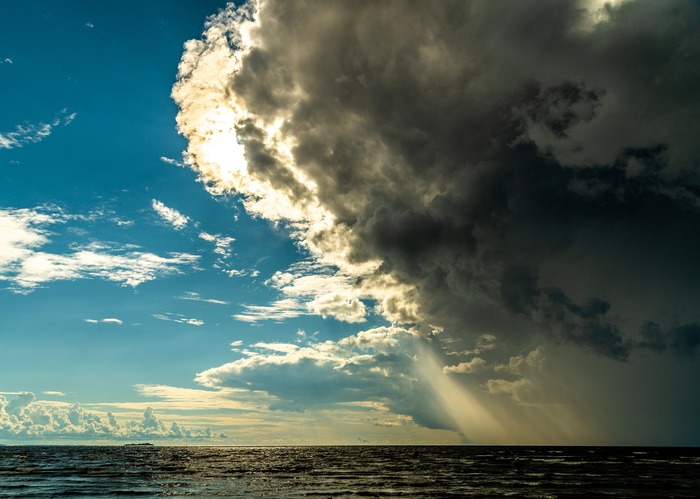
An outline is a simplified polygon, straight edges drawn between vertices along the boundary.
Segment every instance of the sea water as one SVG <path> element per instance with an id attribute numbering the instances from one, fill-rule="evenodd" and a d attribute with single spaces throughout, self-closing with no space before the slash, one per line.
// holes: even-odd
<path id="1" fill-rule="evenodd" d="M 700 497 L 700 449 L 692 448 L 418 446 L 368 446 L 250 447 L 72 446 L 0 446 L 0 497 L 152 496 L 295 497 L 519 497 L 545 498 L 578 497 Z"/>

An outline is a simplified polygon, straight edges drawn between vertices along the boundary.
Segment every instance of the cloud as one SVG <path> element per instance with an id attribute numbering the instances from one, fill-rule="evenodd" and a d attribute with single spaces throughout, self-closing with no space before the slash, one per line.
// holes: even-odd
<path id="1" fill-rule="evenodd" d="M 418 330 L 395 327 L 372 328 L 336 341 L 305 341 L 301 343 L 259 342 L 242 351 L 243 357 L 229 363 L 199 373 L 195 380 L 207 388 L 215 390 L 231 389 L 257 391 L 272 397 L 267 406 L 268 411 L 279 411 L 285 414 L 315 412 L 323 410 L 335 412 L 352 407 L 383 413 L 382 424 L 398 425 L 410 423 L 433 429 L 449 429 L 457 432 L 468 441 L 480 440 L 489 442 L 526 441 L 536 434 L 543 438 L 561 423 L 552 423 L 549 417 L 543 415 L 536 424 L 528 416 L 513 424 L 511 433 L 505 433 L 503 426 L 480 397 L 487 390 L 472 393 L 454 382 L 451 377 L 444 374 L 426 341 Z M 519 406 L 510 405 L 517 410 L 509 419 L 517 419 L 523 415 Z"/>
<path id="2" fill-rule="evenodd" d="M 200 374 L 200 382 L 229 387 L 255 386 L 281 399 L 275 407 L 302 410 L 311 404 L 376 403 L 426 426 L 457 429 L 469 436 L 471 423 L 498 441 L 504 427 L 528 440 L 535 433 L 575 440 L 592 428 L 618 428 L 652 400 L 676 400 L 651 433 L 698 435 L 687 417 L 699 404 L 674 399 L 697 364 L 700 284 L 697 256 L 700 252 L 700 144 L 697 140 L 700 75 L 697 71 L 699 15 L 696 5 L 679 0 L 584 1 L 523 3 L 495 0 L 424 2 L 328 2 L 263 0 L 229 8 L 210 18 L 202 38 L 186 43 L 172 95 L 179 107 L 178 130 L 189 140 L 184 159 L 212 195 L 238 195 L 250 214 L 286 228 L 307 260 L 276 273 L 264 283 L 279 294 L 272 303 L 246 304 L 236 318 L 243 321 L 280 320 L 312 313 L 353 323 L 378 318 L 421 335 L 421 348 L 388 347 L 384 353 L 347 345 L 299 341 L 294 348 L 271 342 L 237 350 L 244 357 Z M 627 396 L 644 371 L 646 404 L 635 405 Z M 595 409 L 613 403 L 616 409 L 594 417 Z"/>
<path id="3" fill-rule="evenodd" d="M 236 277 L 247 276 L 256 277 L 259 275 L 259 271 L 257 270 L 250 271 L 237 269 L 231 269 L 222 271 L 229 277 Z"/>
<path id="4" fill-rule="evenodd" d="M 118 325 L 123 325 L 123 321 L 119 319 L 115 318 L 105 318 L 101 319 L 85 319 L 84 321 L 88 323 L 102 323 Z"/>
<path id="5" fill-rule="evenodd" d="M 670 350 L 679 356 L 684 357 L 692 358 L 700 346 L 700 324 L 695 323 L 685 324 L 676 323 L 664 330 L 658 323 L 651 321 L 646 321 L 640 328 L 640 335 L 643 341 L 637 343 L 638 347 L 651 350 L 657 352 L 662 352 L 666 350 Z"/>
<path id="6" fill-rule="evenodd" d="M 183 163 L 179 161 L 165 156 L 161 156 L 160 159 L 163 162 L 169 165 L 170 165 L 182 167 L 185 165 Z"/>
<path id="7" fill-rule="evenodd" d="M 176 210 L 168 207 L 158 200 L 152 199 L 152 207 L 161 218 L 168 223 L 173 226 L 176 230 L 180 230 L 187 226 L 190 220 L 185 216 Z"/>
<path id="8" fill-rule="evenodd" d="M 0 61 L 0 64 L 13 64 L 13 60 L 10 58 L 5 58 L 5 59 Z"/>
<path id="9" fill-rule="evenodd" d="M 151 400 L 146 403 L 161 411 L 189 411 L 198 415 L 204 410 L 210 411 L 206 417 L 207 424 L 216 424 L 225 429 L 228 444 L 243 445 L 295 445 L 316 441 L 355 444 L 359 433 L 375 442 L 386 442 L 388 438 L 425 442 L 443 441 L 448 442 L 460 441 L 451 432 L 426 430 L 417 426 L 411 417 L 393 414 L 380 402 L 343 403 L 332 407 L 308 406 L 300 413 L 300 408 L 264 392 L 230 388 L 210 389 L 194 389 L 160 385 L 137 385 L 138 392 Z M 126 411 L 144 410 L 144 403 L 104 404 L 105 411 L 113 407 Z"/>
<path id="10" fill-rule="evenodd" d="M 199 235 L 200 239 L 202 239 L 208 242 L 214 243 L 215 247 L 214 252 L 224 258 L 229 258 L 231 255 L 231 251 L 230 246 L 235 240 L 235 238 L 218 234 L 210 234 L 202 231 Z"/>
<path id="11" fill-rule="evenodd" d="M 265 284 L 279 291 L 284 298 L 275 301 L 269 305 L 243 305 L 245 312 L 234 315 L 235 319 L 247 322 L 255 322 L 265 320 L 282 320 L 311 314 L 334 318 L 349 323 L 358 323 L 365 322 L 368 312 L 361 298 L 365 297 L 361 290 L 353 287 L 351 277 L 338 272 L 334 268 L 311 261 L 304 261 L 293 264 L 285 271 L 277 271 Z"/>
<path id="12" fill-rule="evenodd" d="M 487 381 L 486 386 L 490 393 L 496 395 L 510 395 L 517 403 L 524 403 L 529 397 L 534 388 L 532 381 L 528 379 L 521 378 L 516 380 L 492 379 Z"/>
<path id="13" fill-rule="evenodd" d="M 92 242 L 84 245 L 74 244 L 63 254 L 41 251 L 42 247 L 50 243 L 52 234 L 47 227 L 63 224 L 80 217 L 68 215 L 57 209 L 50 207 L 38 209 L 0 209 L 0 280 L 10 281 L 12 291 L 20 293 L 30 292 L 46 283 L 58 280 L 70 280 L 94 278 L 110 281 L 133 287 L 157 278 L 182 272 L 182 268 L 194 266 L 200 257 L 184 253 L 170 253 L 167 257 L 141 251 L 133 246 L 121 246 L 111 243 Z"/>
<path id="14" fill-rule="evenodd" d="M 38 143 L 48 137 L 53 131 L 53 129 L 61 125 L 66 126 L 70 124 L 76 117 L 78 113 L 67 114 L 67 110 L 63 110 L 59 116 L 49 123 L 45 123 L 41 122 L 37 123 L 26 123 L 16 126 L 14 131 L 5 133 L 0 133 L 0 149 L 9 149 L 20 148 L 28 144 Z M 12 60 L 8 58 L 4 61 L 11 64 Z"/>
<path id="15" fill-rule="evenodd" d="M 144 397 L 157 398 L 164 402 L 148 402 L 148 404 L 161 406 L 170 410 L 205 410 L 222 409 L 240 411 L 248 411 L 252 413 L 258 413 L 264 410 L 266 405 L 274 403 L 277 399 L 266 394 L 244 389 L 238 389 L 222 388 L 214 390 L 208 390 L 176 387 L 165 385 L 152 385 L 140 384 L 135 386 L 137 392 Z M 125 404 L 126 408 L 131 408 L 135 404 Z"/>
<path id="16" fill-rule="evenodd" d="M 174 321 L 176 322 L 180 322 L 191 325 L 200 326 L 205 324 L 203 320 L 191 318 L 185 318 L 181 319 L 178 319 Z"/>
<path id="17" fill-rule="evenodd" d="M 511 357 L 507 365 L 496 366 L 495 370 L 508 372 L 515 375 L 523 375 L 533 371 L 542 372 L 545 359 L 543 347 L 539 347 L 524 356 L 520 355 Z"/>
<path id="18" fill-rule="evenodd" d="M 681 322 L 698 322 L 690 301 L 700 290 L 686 278 L 700 247 L 694 228 L 700 220 L 699 175 L 700 148 L 696 136 L 700 81 L 694 63 L 700 47 L 695 36 L 700 18 L 688 2 L 627 1 L 605 5 L 546 1 L 535 6 L 501 1 L 435 2 L 334 2 L 321 8 L 317 3 L 265 1 L 228 8 L 210 19 L 202 40 L 187 42 L 172 95 L 180 107 L 177 126 L 189 142 L 185 158 L 213 193 L 240 192 L 249 213 L 286 224 L 302 247 L 349 282 L 341 298 L 287 295 L 288 315 L 300 314 L 303 303 L 311 312 L 359 321 L 364 312 L 360 297 L 371 297 L 388 320 L 443 327 L 447 336 L 491 334 L 522 339 L 544 336 L 552 343 L 571 343 L 616 360 L 628 360 L 634 348 L 635 328 L 627 325 L 655 319 L 665 307 L 685 311 Z M 656 289 L 687 289 L 683 305 L 659 294 L 630 301 L 636 275 L 652 261 Z M 273 306 L 242 314 L 250 320 L 281 309 Z M 606 274 L 606 285 L 585 277 Z"/>
<path id="19" fill-rule="evenodd" d="M 188 318 L 181 314 L 173 313 L 166 313 L 164 314 L 153 314 L 153 317 L 159 320 L 168 321 L 184 324 L 197 326 L 201 326 L 206 323 L 202 320 L 194 318 Z"/>
<path id="20" fill-rule="evenodd" d="M 279 399 L 270 409 L 300 411 L 308 407 L 351 402 L 376 401 L 398 403 L 404 398 L 398 395 L 413 398 L 408 393 L 417 386 L 416 380 L 407 374 L 412 370 L 419 337 L 415 331 L 394 327 L 380 327 L 364 331 L 338 341 L 310 342 L 299 344 L 276 342 L 257 342 L 244 351 L 245 357 L 225 365 L 207 370 L 197 375 L 196 381 L 205 387 L 215 389 L 229 388 L 261 391 Z"/>
<path id="21" fill-rule="evenodd" d="M 464 373 L 470 374 L 478 372 L 484 370 L 487 366 L 487 362 L 483 359 L 478 357 L 474 357 L 473 359 L 467 362 L 463 362 L 457 365 L 443 367 L 443 373 L 447 374 Z"/>
<path id="22" fill-rule="evenodd" d="M 202 298 L 198 293 L 194 292 L 187 292 L 182 295 L 176 298 L 183 300 L 204 302 L 206 303 L 222 305 L 227 305 L 230 303 L 222 300 Z"/>
<path id="23" fill-rule="evenodd" d="M 59 391 L 43 391 L 42 394 L 51 396 L 64 397 L 67 395 L 63 392 Z"/>
<path id="24" fill-rule="evenodd" d="M 74 121 L 77 116 L 77 112 L 69 113 L 67 108 L 63 108 L 60 113 L 61 118 L 59 119 L 59 123 L 64 127 L 69 125 Z"/>
<path id="25" fill-rule="evenodd" d="M 34 124 L 16 125 L 15 131 L 2 134 L 0 134 L 0 149 L 7 149 L 20 148 L 25 145 L 39 142 L 50 135 L 55 124 L 38 123 Z"/>
<path id="26" fill-rule="evenodd" d="M 253 323 L 264 320 L 282 321 L 288 319 L 299 317 L 308 314 L 307 309 L 297 301 L 292 299 L 284 299 L 275 301 L 268 305 L 243 305 L 244 312 L 231 316 L 238 321 Z"/>
<path id="27" fill-rule="evenodd" d="M 560 381 L 555 377 L 547 376 L 546 361 L 546 346 L 539 346 L 526 353 L 511 356 L 507 363 L 493 365 L 487 374 L 487 378 L 482 377 L 483 384 L 482 389 L 486 390 L 489 394 L 498 396 L 507 395 L 516 403 L 521 406 L 543 406 L 561 404 L 562 395 L 559 400 L 550 394 L 562 391 Z"/>
<path id="28" fill-rule="evenodd" d="M 176 422 L 165 424 L 155 414 L 153 408 L 147 407 L 141 420 L 119 421 L 113 413 L 101 414 L 85 410 L 78 404 L 49 405 L 38 401 L 33 393 L 23 392 L 9 399 L 0 395 L 0 438 L 13 439 L 51 438 L 66 439 L 115 439 L 119 440 L 144 439 L 205 439 L 224 438 L 223 434 L 214 432 L 209 428 L 193 428 L 185 427 Z M 56 392 L 44 392 L 55 394 Z"/>

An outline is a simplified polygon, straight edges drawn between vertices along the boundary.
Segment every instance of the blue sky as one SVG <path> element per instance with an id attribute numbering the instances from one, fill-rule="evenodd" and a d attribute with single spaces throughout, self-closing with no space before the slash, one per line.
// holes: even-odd
<path id="1" fill-rule="evenodd" d="M 135 2 L 44 1 L 4 4 L 0 10 L 0 443 L 157 441 L 202 444 L 410 443 L 699 444 L 696 417 L 700 401 L 691 384 L 698 374 L 700 272 L 697 263 L 698 180 L 697 107 L 697 6 L 680 0 L 661 6 L 644 0 L 539 3 L 530 9 L 513 4 L 426 2 L 407 10 L 397 3 L 337 3 L 320 10 L 317 3 L 263 1 L 238 7 L 214 0 Z"/>

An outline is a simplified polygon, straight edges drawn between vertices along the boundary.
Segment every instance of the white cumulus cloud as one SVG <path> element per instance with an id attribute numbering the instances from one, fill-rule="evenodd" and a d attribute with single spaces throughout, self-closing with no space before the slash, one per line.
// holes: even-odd
<path id="1" fill-rule="evenodd" d="M 121 421 L 111 412 L 101 414 L 86 410 L 78 404 L 49 404 L 38 401 L 32 392 L 22 392 L 10 398 L 0 395 L 0 438 L 25 440 L 34 438 L 83 439 L 201 439 L 224 438 L 223 434 L 215 432 L 208 428 L 195 428 L 185 427 L 174 421 L 168 424 L 159 419 L 149 406 L 144 412 L 141 420 L 131 420 Z M 55 395 L 59 392 L 44 392 Z"/>
<path id="2" fill-rule="evenodd" d="M 471 360 L 466 362 L 463 362 L 457 365 L 443 367 L 443 373 L 447 374 L 460 373 L 466 373 L 470 374 L 478 372 L 483 370 L 487 368 L 487 363 L 483 358 L 476 357 Z"/>
<path id="3" fill-rule="evenodd" d="M 286 270 L 276 272 L 265 284 L 279 291 L 283 297 L 267 305 L 243 305 L 244 312 L 234 315 L 235 319 L 247 322 L 255 322 L 265 320 L 282 320 L 312 314 L 333 318 L 350 323 L 365 323 L 367 312 L 365 305 L 361 300 L 365 295 L 353 285 L 352 277 L 338 272 L 333 268 L 309 261 L 303 261 L 293 265 Z"/>

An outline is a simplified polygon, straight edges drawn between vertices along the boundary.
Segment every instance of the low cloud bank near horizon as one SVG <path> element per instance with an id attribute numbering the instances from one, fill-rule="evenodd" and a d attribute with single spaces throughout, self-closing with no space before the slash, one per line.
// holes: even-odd
<path id="1" fill-rule="evenodd" d="M 168 424 L 160 420 L 149 406 L 144 412 L 142 420 L 137 421 L 133 420 L 121 421 L 110 411 L 103 415 L 83 409 L 79 404 L 63 404 L 59 405 L 47 404 L 37 400 L 35 394 L 30 392 L 22 392 L 8 398 L 0 394 L 0 439 L 49 439 L 53 438 L 64 439 L 122 439 L 126 440 L 141 439 L 195 439 L 200 440 L 226 437 L 222 434 L 208 429 L 186 427 L 174 421 Z"/>

